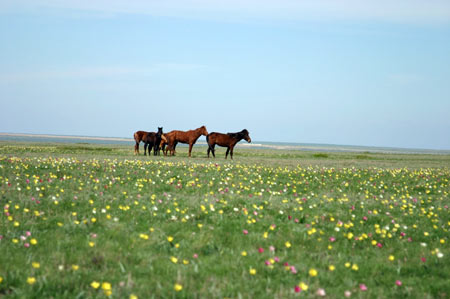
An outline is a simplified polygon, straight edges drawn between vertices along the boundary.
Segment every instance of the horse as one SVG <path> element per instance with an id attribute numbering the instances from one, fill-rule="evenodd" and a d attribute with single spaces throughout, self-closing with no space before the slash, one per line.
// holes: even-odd
<path id="1" fill-rule="evenodd" d="M 140 142 L 145 140 L 147 139 L 147 135 L 152 132 L 140 131 L 136 131 L 138 132 L 135 132 L 133 136 L 134 136 L 135 144 L 135 154 L 139 155 L 139 144 Z M 162 127 L 160 128 L 158 128 L 158 133 L 161 129 L 161 135 L 162 133 Z M 156 134 L 155 132 L 154 134 Z M 144 153 L 145 155 L 145 152 Z"/>
<path id="2" fill-rule="evenodd" d="M 208 144 L 208 148 L 207 153 L 209 159 L 211 151 L 215 159 L 215 146 L 216 144 L 223 147 L 227 147 L 226 155 L 224 156 L 226 160 L 229 152 L 232 160 L 233 158 L 233 151 L 234 147 L 237 143 L 243 139 L 250 143 L 251 139 L 248 131 L 245 129 L 239 132 L 223 134 L 223 133 L 212 132 L 206 136 L 206 140 Z"/>
<path id="3" fill-rule="evenodd" d="M 164 150 L 166 155 L 168 150 L 170 150 L 173 157 L 175 154 L 175 149 L 178 142 L 182 143 L 189 144 L 189 152 L 188 156 L 191 157 L 191 152 L 193 146 L 197 140 L 201 135 L 207 136 L 208 132 L 205 126 L 201 127 L 194 130 L 184 131 L 174 130 L 170 132 L 165 134 L 167 141 L 168 148 Z"/>
<path id="4" fill-rule="evenodd" d="M 144 143 L 144 155 L 146 155 L 147 148 L 148 148 L 148 152 L 149 156 L 153 147 L 153 150 L 154 156 L 158 155 L 160 151 L 160 144 L 163 140 L 167 141 L 167 140 L 163 134 L 162 129 L 162 127 L 158 127 L 158 132 L 149 132 L 145 138 L 143 139 Z"/>

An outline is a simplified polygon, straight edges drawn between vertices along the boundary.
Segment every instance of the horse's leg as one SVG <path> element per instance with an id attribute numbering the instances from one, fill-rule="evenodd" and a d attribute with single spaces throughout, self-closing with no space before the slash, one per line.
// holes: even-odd
<path id="1" fill-rule="evenodd" d="M 230 149 L 230 158 L 233 159 L 233 154 L 234 146 L 231 146 Z"/>
<path id="2" fill-rule="evenodd" d="M 144 143 L 144 155 L 145 157 L 148 145 L 147 143 Z"/>
<path id="3" fill-rule="evenodd" d="M 230 147 L 227 147 L 227 149 L 225 159 L 227 159 L 228 154 L 230 151 Z"/>
<path id="4" fill-rule="evenodd" d="M 139 155 L 139 142 L 136 142 L 135 145 L 135 155 Z"/>
<path id="5" fill-rule="evenodd" d="M 211 147 L 208 145 L 207 154 L 208 159 L 210 156 Z"/>
<path id="6" fill-rule="evenodd" d="M 215 157 L 215 144 L 213 144 L 212 147 L 212 152 L 214 159 Z"/>
<path id="7" fill-rule="evenodd" d="M 191 142 L 189 145 L 189 152 L 188 156 L 191 157 L 191 153 L 193 145 Z"/>

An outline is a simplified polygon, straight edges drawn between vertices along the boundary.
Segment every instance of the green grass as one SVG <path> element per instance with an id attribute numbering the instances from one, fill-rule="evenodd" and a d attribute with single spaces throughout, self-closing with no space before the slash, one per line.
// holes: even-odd
<path id="1" fill-rule="evenodd" d="M 133 295 L 143 298 L 264 298 L 317 297 L 318 289 L 324 289 L 329 298 L 342 298 L 347 290 L 356 298 L 447 298 L 450 293 L 449 227 L 450 157 L 445 155 L 417 155 L 335 152 L 320 153 L 296 151 L 236 149 L 234 161 L 224 160 L 224 149 L 217 150 L 216 159 L 205 159 L 206 147 L 196 146 L 191 159 L 187 158 L 187 148 L 179 147 L 177 157 L 133 156 L 133 146 L 22 143 L 0 142 L 0 203 L 3 209 L 0 221 L 0 297 L 25 298 L 87 298 L 98 297 L 127 298 Z M 302 283 L 309 289 L 296 294 L 295 287 Z M 183 287 L 181 291 L 174 290 L 176 283 Z M 309 275 L 312 268 L 318 272 L 316 276 Z M 93 281 L 101 284 L 97 289 L 92 286 Z M 362 284 L 368 287 L 366 291 L 359 290 Z M 34 278 L 34 284 L 27 283 L 28 278 Z M 39 268 L 32 267 L 37 261 Z"/>

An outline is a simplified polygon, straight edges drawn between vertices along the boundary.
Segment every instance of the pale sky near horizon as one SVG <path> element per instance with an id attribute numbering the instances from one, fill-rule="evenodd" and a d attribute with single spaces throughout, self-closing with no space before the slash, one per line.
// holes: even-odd
<path id="1" fill-rule="evenodd" d="M 187 130 L 205 125 L 210 132 L 234 132 L 246 128 L 254 141 L 315 143 L 435 149 L 450 149 L 450 1 L 438 0 L 366 0 L 298 0 L 231 0 L 227 1 L 188 0 L 148 1 L 102 0 L 83 1 L 77 0 L 3 0 L 0 6 L 0 132 L 123 137 L 131 137 L 135 130 L 155 131 L 161 125 L 166 132 L 174 129 Z"/>

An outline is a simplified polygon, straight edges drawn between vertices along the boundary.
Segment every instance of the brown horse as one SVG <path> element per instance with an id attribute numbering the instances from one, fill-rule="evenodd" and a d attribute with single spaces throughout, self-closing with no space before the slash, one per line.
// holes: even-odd
<path id="1" fill-rule="evenodd" d="M 216 144 L 223 147 L 227 147 L 225 159 L 229 152 L 232 160 L 233 158 L 233 151 L 234 147 L 239 141 L 243 139 L 250 143 L 251 139 L 248 131 L 245 129 L 240 132 L 234 133 L 228 133 L 226 134 L 214 132 L 209 134 L 206 138 L 208 145 L 207 155 L 210 156 L 211 151 L 215 158 L 215 148 L 214 150 Z"/>
<path id="2" fill-rule="evenodd" d="M 206 127 L 203 126 L 194 130 L 184 131 L 174 130 L 170 132 L 165 134 L 167 141 L 168 148 L 165 150 L 165 154 L 167 154 L 167 150 L 170 150 L 172 156 L 175 155 L 175 150 L 176 146 L 179 142 L 182 143 L 189 144 L 189 157 L 191 157 L 192 148 L 195 143 L 201 135 L 207 136 L 208 134 Z"/>
<path id="3" fill-rule="evenodd" d="M 148 139 L 148 135 L 152 133 L 155 134 L 163 134 L 162 131 L 162 126 L 160 129 L 158 126 L 158 133 L 142 131 L 138 131 L 134 133 L 135 147 L 135 155 L 138 154 L 139 154 L 139 144 L 142 140 L 145 144 L 144 153 L 145 156 L 146 152 L 146 144 L 147 146 L 146 140 Z"/>

